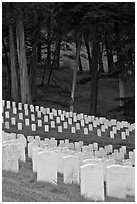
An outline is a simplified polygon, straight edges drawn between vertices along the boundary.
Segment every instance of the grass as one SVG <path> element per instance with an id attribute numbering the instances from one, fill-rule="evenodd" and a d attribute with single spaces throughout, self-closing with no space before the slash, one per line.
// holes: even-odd
<path id="1" fill-rule="evenodd" d="M 80 195 L 80 187 L 79 185 L 71 184 L 64 184 L 62 175 L 58 174 L 58 183 L 59 184 L 55 185 L 48 183 L 41 182 L 37 182 L 36 175 L 36 173 L 33 173 L 32 168 L 32 164 L 30 158 L 29 160 L 28 158 L 26 163 L 20 163 L 20 170 L 17 174 L 12 172 L 4 171 L 3 170 L 2 177 L 2 201 L 5 202 L 90 202 L 93 200 L 89 200 Z M 108 202 L 134 202 L 135 198 L 131 196 L 127 196 L 125 200 L 118 199 L 105 196 L 105 201 Z"/>

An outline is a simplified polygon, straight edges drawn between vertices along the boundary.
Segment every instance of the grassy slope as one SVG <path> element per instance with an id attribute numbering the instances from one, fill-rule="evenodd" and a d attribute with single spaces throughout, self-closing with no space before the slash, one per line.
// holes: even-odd
<path id="1" fill-rule="evenodd" d="M 2 188 L 2 201 L 5 202 L 88 202 L 91 200 L 88 200 L 80 195 L 80 187 L 77 185 L 71 184 L 65 184 L 63 183 L 63 179 L 61 175 L 58 175 L 58 185 L 56 186 L 49 183 L 39 182 L 36 181 L 36 174 L 32 172 L 32 164 L 29 158 L 28 160 L 25 164 L 21 163 L 20 165 L 20 169 L 19 173 L 15 174 L 15 173 L 3 171 L 2 180 L 3 183 Z M 133 202 L 135 197 L 127 196 L 126 200 L 122 200 L 114 198 L 105 197 L 105 201 L 108 202 L 122 202 L 120 201 L 129 202 Z"/>

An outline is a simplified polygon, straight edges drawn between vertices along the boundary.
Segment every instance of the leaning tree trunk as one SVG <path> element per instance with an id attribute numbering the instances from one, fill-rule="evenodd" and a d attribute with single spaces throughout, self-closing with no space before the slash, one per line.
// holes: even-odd
<path id="1" fill-rule="evenodd" d="M 76 55 L 75 66 L 73 76 L 73 81 L 71 95 L 70 107 L 70 111 L 72 111 L 73 113 L 74 107 L 74 101 L 75 89 L 76 85 L 77 75 L 79 64 L 79 60 L 80 52 L 81 44 L 82 36 L 79 32 L 77 35 L 77 39 L 75 40 L 77 40 L 76 45 Z"/>
<path id="2" fill-rule="evenodd" d="M 31 98 L 29 85 L 28 70 L 26 56 L 25 42 L 24 35 L 24 30 L 23 23 L 21 18 L 18 18 L 18 20 L 16 24 L 16 30 L 17 46 L 18 61 L 20 73 L 20 79 L 21 95 L 21 102 L 25 104 L 26 103 L 30 104 L 31 102 Z"/>
<path id="3" fill-rule="evenodd" d="M 91 83 L 91 87 L 90 92 L 91 90 L 90 99 L 90 107 L 89 114 L 92 115 L 96 115 L 97 111 L 97 102 L 98 86 L 98 66 L 99 50 L 99 42 L 97 28 L 96 28 L 94 32 L 95 32 L 94 35 L 93 45 L 92 56 L 92 66 Z"/>
<path id="4" fill-rule="evenodd" d="M 9 25 L 9 43 L 10 55 L 10 59 L 11 75 L 11 97 L 14 101 L 18 102 L 19 98 L 18 93 L 19 89 L 18 91 L 18 80 L 17 76 L 16 63 L 16 53 L 14 41 L 14 38 L 12 25 Z"/>
<path id="5" fill-rule="evenodd" d="M 88 58 L 89 64 L 90 73 L 92 70 L 92 62 L 91 58 L 92 60 L 90 50 L 89 41 L 88 37 L 86 33 L 85 32 L 83 36 L 84 38 L 85 44 L 87 51 Z"/>
<path id="6" fill-rule="evenodd" d="M 83 72 L 83 69 L 81 60 L 81 56 L 79 54 L 79 71 L 82 72 Z"/>

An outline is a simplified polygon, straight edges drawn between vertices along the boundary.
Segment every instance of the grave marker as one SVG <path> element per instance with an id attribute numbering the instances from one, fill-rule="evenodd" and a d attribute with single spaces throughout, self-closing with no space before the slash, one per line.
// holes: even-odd
<path id="1" fill-rule="evenodd" d="M 125 199 L 126 197 L 126 189 L 125 174 L 126 172 L 124 167 L 120 165 L 111 165 L 113 166 L 108 166 L 106 171 L 106 192 L 107 196 L 112 197 L 118 198 L 121 199 Z"/>
<path id="2" fill-rule="evenodd" d="M 75 183 L 79 183 L 79 158 L 75 156 L 71 155 L 69 156 L 63 157 L 63 179 L 64 183 L 70 183 L 68 184 Z"/>
<path id="3" fill-rule="evenodd" d="M 104 201 L 104 189 L 103 172 L 103 167 L 99 165 L 95 164 L 89 164 L 81 166 L 81 186 L 80 184 L 81 195 L 85 196 L 85 197 L 94 201 Z"/>

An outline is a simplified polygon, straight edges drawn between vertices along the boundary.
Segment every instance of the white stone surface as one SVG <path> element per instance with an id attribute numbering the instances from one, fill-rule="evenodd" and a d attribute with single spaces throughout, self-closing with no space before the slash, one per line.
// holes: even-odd
<path id="1" fill-rule="evenodd" d="M 5 123 L 5 128 L 8 129 L 9 129 L 9 122 L 7 120 Z"/>
<path id="2" fill-rule="evenodd" d="M 120 165 L 112 165 L 107 167 L 106 176 L 106 192 L 107 196 L 112 197 L 113 197 L 121 199 L 126 199 L 126 183 L 125 176 L 126 174 L 125 167 Z"/>
<path id="3" fill-rule="evenodd" d="M 37 181 L 48 182 L 52 183 L 53 184 L 57 185 L 57 154 L 55 152 L 49 151 L 46 151 L 38 153 L 39 155 L 39 159 L 37 171 Z"/>
<path id="4" fill-rule="evenodd" d="M 49 132 L 49 125 L 45 125 L 45 132 Z"/>
<path id="5" fill-rule="evenodd" d="M 31 127 L 32 131 L 36 131 L 36 124 L 31 124 Z"/>
<path id="6" fill-rule="evenodd" d="M 81 166 L 81 183 L 80 187 L 81 191 L 81 195 L 85 196 L 87 198 L 92 200 L 93 201 L 104 201 L 104 189 L 103 172 L 103 167 L 99 165 L 93 164 L 86 164 L 88 165 Z"/>
<path id="7" fill-rule="evenodd" d="M 28 145 L 28 157 L 30 157 L 31 159 L 32 155 L 32 151 L 34 147 L 39 147 L 39 142 L 36 140 L 29 142 Z"/>
<path id="8" fill-rule="evenodd" d="M 17 173 L 19 171 L 18 154 L 18 147 L 16 143 L 9 143 L 11 144 L 6 144 L 2 145 L 2 169 L 4 170 L 11 171 Z"/>
<path id="9" fill-rule="evenodd" d="M 32 166 L 33 172 L 37 172 L 38 162 L 38 153 L 42 151 L 43 149 L 44 148 L 37 147 L 35 148 L 33 148 L 32 153 Z"/>
<path id="10" fill-rule="evenodd" d="M 79 158 L 75 156 L 71 155 L 64 157 L 63 158 L 63 179 L 64 183 L 77 183 L 78 185 L 79 181 Z"/>
<path id="11" fill-rule="evenodd" d="M 18 123 L 18 130 L 22 130 L 22 123 Z"/>
<path id="12" fill-rule="evenodd" d="M 12 125 L 16 125 L 16 120 L 13 116 L 11 119 L 11 123 Z"/>
<path id="13" fill-rule="evenodd" d="M 131 196 L 135 196 L 135 167 L 129 167 L 125 166 L 126 172 L 125 181 L 126 179 L 126 194 Z"/>

